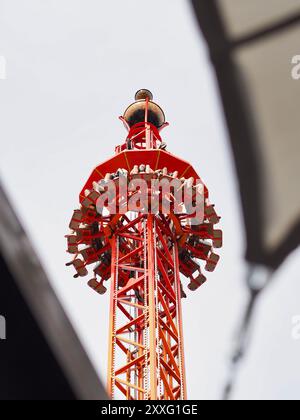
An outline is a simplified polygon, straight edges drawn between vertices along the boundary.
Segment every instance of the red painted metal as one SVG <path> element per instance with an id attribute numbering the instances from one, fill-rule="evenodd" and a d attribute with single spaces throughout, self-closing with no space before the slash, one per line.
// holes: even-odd
<path id="1" fill-rule="evenodd" d="M 145 119 L 131 125 L 121 116 L 128 133 L 125 143 L 117 147 L 115 156 L 95 168 L 86 183 L 79 196 L 81 208 L 74 211 L 70 224 L 71 234 L 67 236 L 68 250 L 75 258 L 67 265 L 73 265 L 76 271 L 75 277 L 88 275 L 88 266 L 93 267 L 94 276 L 87 284 L 101 295 L 106 292 L 105 282 L 110 279 L 110 310 L 107 389 L 111 398 L 142 399 L 186 399 L 186 389 L 181 302 L 181 297 L 186 297 L 180 278 L 180 273 L 189 279 L 188 289 L 195 290 L 206 281 L 200 267 L 203 260 L 206 271 L 213 271 L 219 258 L 212 248 L 222 246 L 222 231 L 213 227 L 220 219 L 208 199 L 208 190 L 204 186 L 204 221 L 198 226 L 191 225 L 188 214 L 165 214 L 161 206 L 156 214 L 141 211 L 120 213 L 99 212 L 96 205 L 101 193 L 97 186 L 107 178 L 117 183 L 122 173 L 126 173 L 127 182 L 138 175 L 149 183 L 154 178 L 165 177 L 169 179 L 178 178 L 183 184 L 187 179 L 194 185 L 201 179 L 191 165 L 166 151 L 159 132 L 167 123 L 157 127 L 150 121 L 149 98 L 139 102 L 145 111 Z M 117 186 L 115 201 L 121 200 L 121 192 Z M 149 186 L 149 200 L 151 200 L 151 190 Z M 129 200 L 129 196 L 122 199 Z"/>

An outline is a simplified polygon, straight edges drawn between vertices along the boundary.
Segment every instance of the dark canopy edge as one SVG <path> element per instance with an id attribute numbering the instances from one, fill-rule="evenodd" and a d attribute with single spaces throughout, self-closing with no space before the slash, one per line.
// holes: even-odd
<path id="1" fill-rule="evenodd" d="M 300 15 L 295 15 L 273 25 L 235 40 L 229 39 L 222 21 L 216 0 L 191 0 L 195 15 L 208 46 L 211 61 L 214 67 L 229 134 L 229 138 L 234 156 L 239 185 L 247 240 L 246 253 L 246 258 L 249 262 L 262 264 L 274 269 L 278 267 L 292 250 L 300 244 L 300 219 L 291 229 L 278 247 L 270 254 L 264 248 L 262 234 L 263 230 L 262 199 L 262 174 L 258 148 L 257 136 L 255 132 L 255 125 L 252 121 L 252 114 L 248 105 L 246 92 L 238 69 L 234 62 L 233 55 L 235 49 L 251 42 L 256 42 L 281 30 L 285 30 L 300 21 Z"/>

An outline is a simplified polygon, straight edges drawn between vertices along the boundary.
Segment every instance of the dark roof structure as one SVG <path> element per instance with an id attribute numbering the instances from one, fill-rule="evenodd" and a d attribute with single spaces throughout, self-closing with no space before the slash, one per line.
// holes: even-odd
<path id="1" fill-rule="evenodd" d="M 300 53 L 299 47 L 300 31 L 300 1 L 260 1 L 238 2 L 234 0 L 191 0 L 195 15 L 207 43 L 211 61 L 214 67 L 228 129 L 238 177 L 247 239 L 246 259 L 252 263 L 262 264 L 273 269 L 277 268 L 285 258 L 300 242 L 300 198 L 298 182 L 300 175 L 299 159 L 300 155 L 300 120 L 299 116 L 300 102 L 300 81 L 293 76 L 293 67 L 297 62 L 295 56 Z"/>
<path id="2" fill-rule="evenodd" d="M 0 355 L 1 359 L 0 394 L 0 400 L 32 400 L 107 399 L 104 389 L 59 302 L 35 253 L 2 188 L 0 186 L 0 262 L 1 282 L 0 305 L 1 324 Z"/>

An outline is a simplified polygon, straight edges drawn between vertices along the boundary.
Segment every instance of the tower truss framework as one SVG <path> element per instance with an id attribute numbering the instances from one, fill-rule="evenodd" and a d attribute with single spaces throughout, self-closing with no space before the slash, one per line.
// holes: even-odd
<path id="1" fill-rule="evenodd" d="M 168 400 L 185 399 L 186 393 L 181 305 L 180 297 L 181 293 L 178 263 L 178 255 L 173 233 L 170 228 L 170 222 L 162 215 L 135 215 L 132 221 L 124 217 L 124 223 L 115 233 L 112 246 L 112 265 L 109 343 L 108 388 L 110 395 L 114 396 L 116 387 L 128 399 L 163 399 Z"/>

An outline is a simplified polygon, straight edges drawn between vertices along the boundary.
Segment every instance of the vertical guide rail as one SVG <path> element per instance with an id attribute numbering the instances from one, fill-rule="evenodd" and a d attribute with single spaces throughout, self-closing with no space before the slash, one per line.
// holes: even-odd
<path id="1" fill-rule="evenodd" d="M 109 343 L 108 350 L 108 377 L 107 390 L 112 399 L 114 398 L 115 388 L 115 377 L 116 337 L 116 322 L 117 310 L 116 306 L 117 300 L 117 282 L 118 272 L 117 267 L 118 253 L 118 249 L 116 251 L 116 247 L 118 248 L 118 241 L 117 237 L 112 237 L 112 259 L 111 263 L 112 269 L 111 281 L 110 300 L 110 310 L 109 331 L 109 335 L 108 339 Z"/>
<path id="2" fill-rule="evenodd" d="M 180 388 L 181 399 L 183 400 L 187 399 L 186 390 L 186 377 L 185 370 L 184 349 L 183 326 L 182 319 L 181 296 L 180 276 L 179 271 L 179 265 L 177 244 L 174 243 L 173 251 L 174 267 L 174 285 L 176 292 L 176 304 L 177 308 L 176 309 L 177 315 L 176 320 L 177 318 L 178 340 L 179 338 L 178 345 L 178 349 L 180 376 L 181 381 Z"/>
<path id="3" fill-rule="evenodd" d="M 149 347 L 150 355 L 149 359 L 150 365 L 150 396 L 151 400 L 157 400 L 157 366 L 156 343 L 156 307 L 155 292 L 156 294 L 155 285 L 155 267 L 154 244 L 154 214 L 149 214 L 147 218 L 147 234 L 148 243 L 147 241 L 148 255 L 148 279 L 149 295 L 148 300 L 149 322 Z"/>
<path id="4" fill-rule="evenodd" d="M 148 281 L 147 264 L 148 266 L 147 257 L 147 228 L 146 220 L 143 220 L 143 235 L 144 243 L 143 245 L 144 259 L 143 263 L 144 267 L 144 326 L 143 330 L 144 350 L 144 368 L 143 375 L 145 394 L 145 400 L 149 400 L 149 330 L 148 323 L 149 319 L 148 302 Z"/>
<path id="5" fill-rule="evenodd" d="M 157 265 L 157 230 L 156 221 L 154 218 L 154 244 L 153 242 L 154 250 L 154 270 L 155 280 L 154 278 L 155 286 L 155 299 L 156 303 L 155 308 L 156 335 L 156 344 L 157 366 L 157 371 L 158 393 L 158 399 L 162 399 L 162 391 L 161 374 L 160 376 L 161 368 L 161 351 L 160 347 L 159 328 L 159 316 L 160 306 L 158 296 L 158 281 L 159 275 Z"/>

